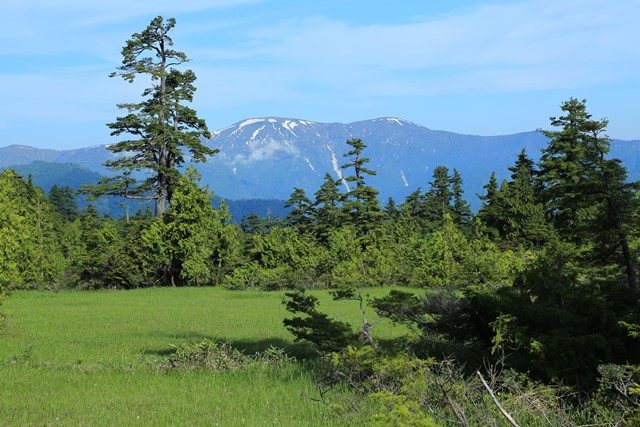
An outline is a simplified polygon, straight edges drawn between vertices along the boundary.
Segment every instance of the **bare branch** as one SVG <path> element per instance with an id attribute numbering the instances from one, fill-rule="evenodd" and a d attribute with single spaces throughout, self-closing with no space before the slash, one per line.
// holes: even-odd
<path id="1" fill-rule="evenodd" d="M 492 398 L 494 402 L 502 414 L 509 422 L 513 427 L 520 427 L 510 414 L 504 409 L 497 399 L 493 391 L 485 380 L 480 371 L 476 371 L 476 372 L 480 379 L 483 385 L 487 390 Z"/>

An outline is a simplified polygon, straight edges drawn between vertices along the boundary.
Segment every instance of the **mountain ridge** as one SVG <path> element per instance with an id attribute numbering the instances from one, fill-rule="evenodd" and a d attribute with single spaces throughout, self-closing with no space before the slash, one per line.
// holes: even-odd
<path id="1" fill-rule="evenodd" d="M 392 197 L 399 202 L 418 187 L 427 188 L 434 167 L 441 164 L 459 170 L 463 178 L 466 195 L 472 205 L 477 207 L 479 200 L 473 196 L 483 193 L 483 187 L 493 170 L 500 179 L 508 177 L 508 168 L 523 148 L 536 161 L 548 139 L 538 131 L 532 131 L 501 135 L 479 136 L 432 129 L 398 117 L 383 117 L 346 123 L 326 123 L 303 119 L 267 116 L 244 119 L 214 132 L 212 138 L 204 141 L 209 146 L 220 150 L 219 154 L 202 163 L 196 165 L 203 177 L 203 184 L 208 184 L 215 192 L 231 199 L 286 199 L 295 187 L 303 188 L 310 197 L 318 188 L 325 173 L 330 173 L 336 180 L 343 177 L 340 165 L 346 162 L 342 155 L 347 151 L 346 139 L 360 138 L 368 145 L 365 154 L 371 161 L 370 165 L 378 174 L 370 178 L 370 183 L 380 190 L 381 199 Z M 68 150 L 42 149 L 15 144 L 0 149 L 0 167 L 27 163 L 31 160 L 44 160 L 52 162 L 74 163 L 104 175 L 114 173 L 103 166 L 103 162 L 116 156 L 107 149 L 108 145 L 97 145 Z M 621 158 L 632 180 L 640 179 L 640 140 L 621 140 L 613 139 L 611 156 Z"/>

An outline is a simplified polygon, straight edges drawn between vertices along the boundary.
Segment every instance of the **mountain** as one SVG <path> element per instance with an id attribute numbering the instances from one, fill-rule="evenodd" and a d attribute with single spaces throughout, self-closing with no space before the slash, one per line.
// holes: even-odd
<path id="1" fill-rule="evenodd" d="M 346 140 L 350 138 L 361 138 L 367 145 L 366 156 L 371 159 L 370 167 L 378 172 L 369 182 L 381 191 L 382 200 L 390 196 L 400 201 L 418 187 L 427 188 L 434 167 L 441 164 L 459 170 L 465 182 L 464 189 L 473 207 L 480 203 L 475 195 L 483 192 L 482 188 L 493 170 L 501 179 L 509 175 L 507 167 L 513 163 L 518 153 L 524 148 L 536 160 L 548 140 L 540 132 L 530 132 L 497 136 L 462 135 L 450 132 L 433 130 L 406 120 L 390 117 L 347 123 L 323 123 L 297 119 L 268 117 L 247 119 L 214 133 L 212 139 L 205 141 L 207 145 L 220 149 L 220 153 L 205 163 L 197 165 L 205 183 L 217 193 L 231 199 L 287 199 L 294 187 L 302 187 L 311 197 L 321 183 L 323 175 L 328 172 L 335 178 L 341 177 L 340 165 L 346 161 L 341 155 L 347 151 Z M 0 147 L 0 166 L 23 163 L 45 158 L 49 161 L 74 163 L 101 173 L 108 173 L 101 164 L 113 155 L 103 145 L 68 151 L 43 150 L 22 146 Z M 613 140 L 611 155 L 622 159 L 633 180 L 640 180 L 640 141 Z"/>
<path id="2" fill-rule="evenodd" d="M 104 176 L 96 172 L 72 163 L 56 163 L 37 160 L 26 164 L 11 165 L 10 167 L 23 177 L 27 178 L 30 176 L 35 184 L 48 194 L 52 186 L 56 185 L 61 186 L 68 186 L 75 190 L 86 184 L 94 184 Z M 0 170 L 5 168 L 0 165 Z"/>
<path id="3" fill-rule="evenodd" d="M 68 150 L 40 149 L 23 145 L 11 145 L 6 147 L 0 148 L 0 168 L 5 168 L 10 166 L 22 165 L 31 163 L 35 161 L 41 161 L 51 163 L 60 163 L 75 164 L 84 168 L 103 174 L 108 174 L 109 170 L 102 164 L 107 160 L 117 157 L 108 150 L 106 145 L 96 145 L 84 148 Z"/>

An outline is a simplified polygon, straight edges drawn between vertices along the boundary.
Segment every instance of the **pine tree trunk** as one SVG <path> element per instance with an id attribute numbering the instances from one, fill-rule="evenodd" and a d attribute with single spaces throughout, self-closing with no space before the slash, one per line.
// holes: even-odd
<path id="1" fill-rule="evenodd" d="M 161 190 L 158 190 L 156 195 L 155 216 L 157 217 L 161 217 L 165 210 L 166 202 L 166 197 L 165 193 L 163 189 L 159 189 Z"/>

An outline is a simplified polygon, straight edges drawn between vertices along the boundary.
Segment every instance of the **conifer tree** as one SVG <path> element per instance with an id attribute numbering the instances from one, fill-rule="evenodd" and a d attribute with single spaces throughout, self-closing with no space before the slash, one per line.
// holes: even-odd
<path id="1" fill-rule="evenodd" d="M 520 170 L 522 168 L 526 169 L 533 181 L 536 175 L 535 162 L 529 158 L 524 148 L 518 155 L 514 164 L 507 169 L 512 172 L 511 179 L 512 181 L 515 180 L 516 175 Z"/>
<path id="2" fill-rule="evenodd" d="M 265 220 L 255 213 L 252 213 L 242 218 L 240 225 L 241 230 L 245 233 L 249 234 L 262 233 L 266 233 L 268 230 L 265 223 Z"/>
<path id="3" fill-rule="evenodd" d="M 564 116 L 551 118 L 551 125 L 559 130 L 543 131 L 550 140 L 549 144 L 543 151 L 538 178 L 543 190 L 543 197 L 555 225 L 563 237 L 574 243 L 592 242 L 596 249 L 592 252 L 593 262 L 601 265 L 613 262 L 621 266 L 624 271 L 629 288 L 638 289 L 637 276 L 634 257 L 629 246 L 628 237 L 632 213 L 637 207 L 633 185 L 626 182 L 626 170 L 617 159 L 609 160 L 605 158 L 609 150 L 610 140 L 604 133 L 608 124 L 608 120 L 593 120 L 586 108 L 586 102 L 572 98 L 561 105 Z"/>
<path id="4" fill-rule="evenodd" d="M 193 100 L 196 76 L 191 70 L 179 71 L 176 67 L 189 61 L 185 53 L 173 49 L 173 40 L 169 34 L 175 25 L 175 18 L 165 20 L 159 15 L 141 33 L 134 33 L 122 49 L 123 63 L 110 77 L 120 76 L 129 83 L 142 76 L 149 77 L 151 85 L 143 90 L 141 102 L 124 103 L 117 106 L 128 113 L 108 124 L 112 136 L 126 136 L 124 140 L 109 146 L 110 151 L 121 156 L 104 164 L 108 167 L 123 173 L 118 176 L 103 180 L 96 186 L 86 187 L 85 190 L 95 196 L 110 194 L 122 195 L 128 198 L 151 199 L 155 201 L 155 215 L 160 216 L 171 201 L 175 187 L 180 176 L 179 167 L 185 163 L 185 149 L 193 162 L 205 161 L 207 156 L 215 154 L 217 150 L 208 147 L 200 140 L 211 136 L 203 119 L 199 118 L 194 110 L 184 104 Z M 140 171 L 145 173 L 143 179 L 139 181 Z"/>
<path id="5" fill-rule="evenodd" d="M 498 214 L 498 183 L 495 171 L 493 171 L 489 179 L 488 183 L 483 186 L 486 194 L 478 196 L 483 203 L 478 212 L 477 217 L 486 226 L 489 231 L 489 233 L 493 238 L 498 236 L 499 219 Z"/>
<path id="6" fill-rule="evenodd" d="M 60 215 L 65 221 L 73 221 L 78 217 L 79 211 L 77 203 L 75 199 L 73 190 L 67 186 L 60 186 L 54 185 L 49 192 L 49 199 Z"/>
<path id="7" fill-rule="evenodd" d="M 389 221 L 393 221 L 397 219 L 400 214 L 400 208 L 396 205 L 395 200 L 391 197 L 389 197 L 386 204 L 383 209 L 385 220 Z"/>
<path id="8" fill-rule="evenodd" d="M 552 229 L 545 216 L 544 206 L 536 198 L 534 180 L 531 174 L 533 169 L 522 152 L 514 166 L 509 169 L 513 171 L 512 181 L 504 185 L 497 196 L 497 218 L 498 226 L 501 236 L 509 243 L 516 246 L 521 244 L 530 247 L 537 247 L 549 240 L 552 234 Z"/>
<path id="9" fill-rule="evenodd" d="M 41 190 L 33 185 L 31 180 L 26 181 L 12 170 L 5 170 L 0 175 L 0 272 L 0 288 L 38 287 L 42 288 L 56 285 L 65 264 L 56 232 L 58 219 L 55 214 L 55 209 Z"/>
<path id="10" fill-rule="evenodd" d="M 287 201 L 284 206 L 291 209 L 285 221 L 287 225 L 302 227 L 308 227 L 311 223 L 313 215 L 313 208 L 311 203 L 303 189 L 296 187 Z"/>
<path id="11" fill-rule="evenodd" d="M 369 159 L 361 155 L 366 146 L 362 140 L 358 139 L 351 139 L 346 142 L 352 149 L 343 156 L 351 159 L 349 162 L 340 167 L 346 169 L 352 168 L 353 174 L 346 178 L 346 183 L 351 183 L 355 186 L 346 194 L 346 199 L 343 205 L 343 210 L 348 218 L 350 218 L 361 237 L 367 235 L 375 225 L 380 220 L 382 215 L 377 197 L 378 191 L 373 187 L 366 185 L 365 176 L 375 176 L 376 172 L 366 167 Z"/>
<path id="12" fill-rule="evenodd" d="M 20 264 L 21 237 L 26 234 L 26 225 L 23 218 L 20 214 L 18 194 L 13 181 L 19 177 L 12 170 L 6 170 L 0 174 L 0 272 L 0 291 L 7 288 L 16 286 L 22 283 Z"/>
<path id="13" fill-rule="evenodd" d="M 451 181 L 453 202 L 452 211 L 454 221 L 460 226 L 465 227 L 470 224 L 472 216 L 471 210 L 468 202 L 463 198 L 462 178 L 459 172 L 455 168 Z"/>
<path id="14" fill-rule="evenodd" d="M 313 206 L 314 217 L 313 218 L 314 225 L 318 239 L 323 243 L 327 243 L 329 230 L 339 227 L 341 218 L 340 206 L 343 195 L 339 192 L 338 181 L 334 180 L 329 173 L 325 173 L 323 182 L 315 195 Z"/>
<path id="15" fill-rule="evenodd" d="M 453 193 L 451 187 L 452 178 L 449 174 L 449 168 L 440 165 L 435 168 L 433 174 L 433 179 L 430 184 L 430 188 L 425 197 L 425 213 L 427 221 L 434 224 L 442 224 L 442 219 L 445 213 L 451 213 L 452 209 L 451 204 L 453 197 Z"/>
<path id="16" fill-rule="evenodd" d="M 162 283 L 169 283 L 174 286 L 179 284 L 202 285 L 208 283 L 212 277 L 214 249 L 219 243 L 218 238 L 224 234 L 219 231 L 226 221 L 212 205 L 213 195 L 207 188 L 198 187 L 200 176 L 194 168 L 190 167 L 178 182 L 175 193 L 175 200 L 164 215 L 156 220 L 143 236 L 144 245 L 147 249 L 146 263 L 150 269 L 155 270 L 156 277 Z"/>
<path id="17" fill-rule="evenodd" d="M 420 187 L 406 197 L 405 201 L 401 204 L 400 209 L 403 214 L 408 216 L 412 218 L 418 218 L 425 219 L 425 214 L 424 210 L 425 208 L 425 196 L 426 195 L 422 194 Z"/>

